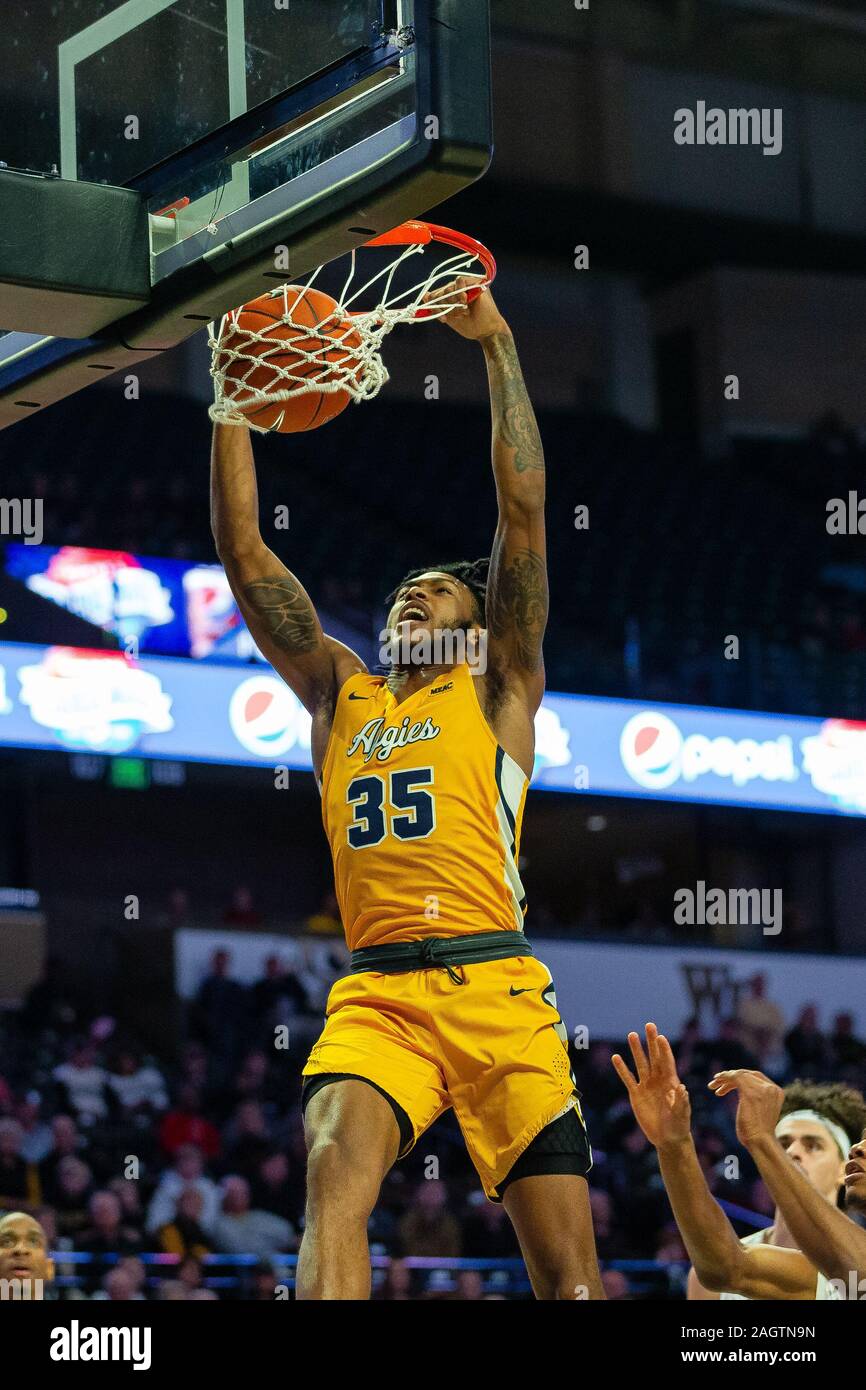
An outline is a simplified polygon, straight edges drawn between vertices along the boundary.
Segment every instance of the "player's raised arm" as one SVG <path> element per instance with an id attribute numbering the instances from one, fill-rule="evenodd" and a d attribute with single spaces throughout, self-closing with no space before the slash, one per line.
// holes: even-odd
<path id="1" fill-rule="evenodd" d="M 748 1148 L 792 1235 L 807 1256 L 827 1278 L 841 1280 L 846 1286 L 853 1271 L 858 1279 L 866 1279 L 866 1232 L 836 1207 L 827 1202 L 788 1156 L 778 1141 L 775 1133 L 784 1094 L 776 1084 L 759 1071 L 733 1070 L 719 1073 L 708 1085 L 718 1097 L 738 1091 L 737 1133 L 742 1143 Z M 849 1204 L 856 1210 L 866 1210 L 866 1195 L 862 1196 L 858 1188 L 866 1187 L 866 1136 L 865 1132 L 860 1142 L 852 1147 L 846 1169 Z"/>
<path id="2" fill-rule="evenodd" d="M 627 1089 L 634 1114 L 646 1137 L 657 1150 L 661 1172 L 675 1218 L 699 1282 L 706 1290 L 737 1293 L 751 1299 L 814 1300 L 817 1276 L 815 1267 L 798 1251 L 764 1246 L 744 1247 L 708 1187 L 698 1159 L 691 1132 L 689 1095 L 679 1078 L 670 1045 L 651 1023 L 646 1026 L 646 1054 L 636 1033 L 628 1034 L 637 1080 L 618 1053 L 612 1063 Z"/>
<path id="3" fill-rule="evenodd" d="M 211 524 L 217 552 L 246 623 L 263 654 L 312 715 L 334 700 L 341 684 L 352 674 L 366 669 L 358 656 L 323 631 L 314 607 L 303 586 L 263 541 L 259 527 L 256 477 L 249 431 L 245 427 L 218 425 L 214 427 L 211 467 Z"/>
<path id="4" fill-rule="evenodd" d="M 548 591 L 544 515 L 545 493 L 545 463 L 541 437 L 523 377 L 513 335 L 487 289 L 472 303 L 457 309 L 443 320 L 465 337 L 479 342 L 484 352 L 489 382 L 493 431 L 492 452 L 499 516 L 492 552 L 487 591 L 488 642 L 491 655 L 509 676 L 517 678 L 534 713 L 545 691 L 542 645 L 548 614 Z M 457 282 L 465 288 L 471 281 Z"/>

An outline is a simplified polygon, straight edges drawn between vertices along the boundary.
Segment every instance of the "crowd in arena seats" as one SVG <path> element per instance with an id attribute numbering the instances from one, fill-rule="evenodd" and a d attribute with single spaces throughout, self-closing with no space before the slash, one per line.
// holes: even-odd
<path id="1" fill-rule="evenodd" d="M 63 1014 L 40 1015 L 30 1006 L 0 1022 L 0 1210 L 31 1210 L 44 1226 L 58 1266 L 52 1298 L 268 1300 L 289 1295 L 304 1219 L 305 1142 L 300 1107 L 300 1071 L 311 1034 L 292 1025 L 306 1018 L 302 980 L 269 964 L 260 979 L 247 987 L 229 978 L 229 961 L 215 959 L 187 1011 L 186 1039 L 176 1057 L 145 1057 L 117 1019 L 89 1017 L 69 998 Z M 448 1115 L 389 1173 L 369 1228 L 375 1299 L 478 1300 L 531 1296 L 515 1235 L 503 1207 L 484 1199 L 453 1116 Z M 733 1016 L 708 1026 L 692 1019 L 675 1043 L 678 1067 L 691 1092 L 696 1143 L 704 1171 L 715 1197 L 750 1215 L 737 1223 L 742 1235 L 770 1221 L 769 1195 L 735 1137 L 735 1098 L 717 1100 L 706 1087 L 715 1071 L 734 1066 L 758 1066 L 778 1079 L 832 1080 L 866 1088 L 866 1049 L 849 1014 L 822 1020 L 815 1004 L 786 1020 L 757 975 Z M 687 1259 L 661 1182 L 656 1157 L 637 1125 L 609 1057 L 623 1039 L 592 1039 L 586 1048 L 572 1048 L 572 1060 L 593 1145 L 592 1202 L 597 1241 L 609 1299 L 683 1298 Z M 219 1047 L 203 1022 L 217 982 L 237 986 L 233 1025 Z M 289 1019 L 287 1048 L 274 1046 L 274 1018 Z M 736 1178 L 731 1176 L 730 1154 L 740 1157 Z"/>
<path id="2" fill-rule="evenodd" d="M 739 440 L 721 457 L 706 457 L 696 442 L 639 430 L 609 415 L 541 412 L 540 421 L 549 465 L 547 518 L 552 610 L 545 651 L 551 689 L 859 718 L 866 703 L 866 575 L 857 534 L 828 534 L 827 502 L 862 487 L 866 449 L 839 421 L 823 420 L 802 440 Z M 256 440 L 263 526 L 278 506 L 290 506 L 290 533 L 267 537 L 300 574 L 316 601 L 356 627 L 381 619 L 385 597 L 409 567 L 486 551 L 495 521 L 492 485 L 485 498 L 476 471 L 490 450 L 487 409 L 440 403 L 420 429 L 418 404 L 381 400 L 374 410 L 354 409 L 313 436 Z M 206 480 L 210 427 L 205 410 L 189 401 L 155 397 L 147 402 L 147 429 L 130 433 L 128 404 L 108 384 L 93 401 L 72 400 L 31 420 L 27 454 L 17 449 L 14 430 L 0 440 L 0 464 L 7 493 L 43 500 L 45 544 L 75 544 L 213 562 Z M 113 428 L 124 443 L 124 468 L 95 474 L 91 455 Z M 741 640 L 737 660 L 724 658 L 728 636 Z M 287 485 L 286 450 L 301 486 Z M 577 507 L 587 508 L 585 525 L 576 526 Z M 339 507 L 334 504 L 334 478 L 339 477 Z"/>

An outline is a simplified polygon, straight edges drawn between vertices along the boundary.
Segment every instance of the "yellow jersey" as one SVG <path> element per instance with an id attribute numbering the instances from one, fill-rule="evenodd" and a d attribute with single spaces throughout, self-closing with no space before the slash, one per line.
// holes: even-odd
<path id="1" fill-rule="evenodd" d="M 522 819 L 528 783 L 525 773 L 500 746 L 481 709 L 468 665 L 462 663 L 399 703 L 381 675 L 356 674 L 341 687 L 323 765 L 321 784 L 323 821 L 333 857 L 336 892 L 350 950 L 395 941 L 523 928 L 525 897 L 517 867 Z"/>

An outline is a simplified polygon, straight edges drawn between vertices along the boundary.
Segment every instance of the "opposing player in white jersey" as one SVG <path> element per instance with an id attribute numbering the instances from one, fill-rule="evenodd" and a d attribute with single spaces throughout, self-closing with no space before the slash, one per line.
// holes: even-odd
<path id="1" fill-rule="evenodd" d="M 866 1216 L 866 1124 L 850 1148 L 844 1168 L 844 1208 L 824 1200 L 796 1163 L 791 1162 L 777 1141 L 777 1132 L 785 1094 L 770 1078 L 757 1071 L 743 1069 L 719 1072 L 708 1085 L 718 1097 L 737 1091 L 737 1136 L 750 1153 L 798 1248 L 831 1284 L 840 1299 L 861 1301 L 866 1294 L 866 1231 L 850 1215 Z M 849 1115 L 842 1128 L 852 1128 L 853 1115 Z M 859 1092 L 846 1091 L 861 1101 Z"/>
<path id="2" fill-rule="evenodd" d="M 796 1081 L 785 1088 L 780 1117 L 774 1131 L 780 1145 L 824 1200 L 833 1206 L 837 1203 L 850 1148 L 858 1139 L 866 1121 L 866 1106 L 860 1093 L 847 1086 Z M 772 1225 L 742 1238 L 741 1244 L 747 1248 L 759 1245 L 796 1250 L 798 1245 L 777 1206 Z M 694 1269 L 689 1273 L 688 1296 L 690 1300 L 743 1300 L 747 1295 L 734 1292 L 712 1292 L 703 1288 Z M 834 1287 L 825 1275 L 817 1271 L 815 1299 L 820 1302 L 837 1298 Z"/>
<path id="3" fill-rule="evenodd" d="M 611 1060 L 627 1089 L 634 1114 L 645 1135 L 657 1150 L 662 1176 L 677 1224 L 693 1265 L 688 1297 L 734 1297 L 742 1299 L 823 1300 L 839 1298 L 838 1290 L 795 1245 L 781 1217 L 769 1230 L 741 1240 L 710 1191 L 700 1165 L 691 1132 L 691 1110 L 688 1093 L 679 1077 L 669 1041 L 651 1023 L 646 1026 L 646 1054 L 636 1033 L 629 1034 L 628 1041 L 637 1072 L 637 1081 L 619 1054 Z M 781 1149 L 785 1147 L 829 1204 L 835 1200 L 843 1183 L 849 1147 L 856 1142 L 866 1122 L 866 1105 L 861 1094 L 846 1087 L 804 1087 L 791 1087 L 791 1108 L 776 1128 Z M 835 1119 L 821 1114 L 832 1107 Z"/>

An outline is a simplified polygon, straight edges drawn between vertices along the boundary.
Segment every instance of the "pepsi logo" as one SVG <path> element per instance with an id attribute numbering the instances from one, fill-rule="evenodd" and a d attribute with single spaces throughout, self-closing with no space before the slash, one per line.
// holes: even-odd
<path id="1" fill-rule="evenodd" d="M 308 726 L 309 716 L 292 692 L 281 682 L 273 677 L 262 675 L 245 680 L 234 690 L 229 707 L 229 721 L 234 735 L 245 750 L 270 762 L 285 753 L 297 744 L 309 744 Z"/>
<path id="2" fill-rule="evenodd" d="M 620 740 L 620 753 L 625 770 L 638 785 L 653 790 L 666 789 L 679 779 L 682 769 L 681 757 L 684 737 L 677 725 L 666 716 L 655 711 L 643 711 L 630 719 L 623 728 Z"/>

